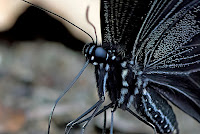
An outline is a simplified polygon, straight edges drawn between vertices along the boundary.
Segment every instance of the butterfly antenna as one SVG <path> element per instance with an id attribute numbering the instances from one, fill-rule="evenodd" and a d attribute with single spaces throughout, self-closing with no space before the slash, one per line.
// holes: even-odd
<path id="1" fill-rule="evenodd" d="M 70 83 L 62 93 L 56 100 L 54 106 L 53 105 L 51 113 L 49 117 L 48 129 L 48 133 L 46 134 L 50 134 L 50 128 L 53 115 L 55 108 L 57 104 L 61 99 L 69 90 L 74 84 L 78 79 L 85 69 L 89 63 L 89 60 L 87 60 L 84 66 L 83 66 L 81 70 L 71 83 Z"/>
<path id="2" fill-rule="evenodd" d="M 62 19 L 67 22 L 73 26 L 77 28 L 86 34 L 91 38 L 93 43 L 94 43 L 94 40 L 90 34 L 81 28 L 71 22 L 63 17 L 59 15 L 48 10 L 38 6 L 32 3 L 25 0 L 21 0 L 24 1 L 26 3 L 30 4 L 30 5 L 39 9 L 46 12 L 54 15 L 57 16 L 57 17 Z"/>
<path id="3" fill-rule="evenodd" d="M 88 16 L 89 12 L 89 6 L 87 6 L 86 15 L 87 22 L 94 28 L 94 30 L 96 38 L 96 45 L 97 43 L 97 35 L 95 26 L 89 21 L 89 14 Z"/>

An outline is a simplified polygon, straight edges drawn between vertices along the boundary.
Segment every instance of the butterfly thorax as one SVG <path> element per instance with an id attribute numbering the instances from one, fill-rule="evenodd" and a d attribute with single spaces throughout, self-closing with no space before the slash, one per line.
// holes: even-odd
<path id="1" fill-rule="evenodd" d="M 95 70 L 97 82 L 98 91 L 99 95 L 100 96 L 106 92 L 107 91 L 112 102 L 117 103 L 118 107 L 124 109 L 126 109 L 126 107 L 130 107 L 133 101 L 134 96 L 134 90 L 137 83 L 137 77 L 139 73 L 136 72 L 141 72 L 134 69 L 132 64 L 130 64 L 129 59 L 121 56 L 122 55 L 117 55 L 116 49 L 114 48 L 110 49 L 101 47 L 94 44 L 87 44 L 84 48 L 84 54 L 89 61 L 94 65 L 95 65 Z"/>

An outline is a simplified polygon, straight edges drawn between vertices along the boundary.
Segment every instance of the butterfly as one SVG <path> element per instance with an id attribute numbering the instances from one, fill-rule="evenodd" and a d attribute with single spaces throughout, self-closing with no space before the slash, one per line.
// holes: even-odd
<path id="1" fill-rule="evenodd" d="M 79 117 L 68 124 L 64 133 L 69 133 L 74 125 L 85 122 L 82 128 L 82 134 L 90 121 L 96 116 L 110 108 L 112 108 L 110 133 L 113 133 L 113 114 L 118 109 L 122 109 L 130 113 L 146 124 L 153 128 L 155 133 L 169 133 L 178 134 L 179 132 L 177 120 L 172 108 L 168 103 L 169 101 L 194 119 L 200 122 L 200 1 L 198 0 L 112 0 L 101 0 L 101 9 L 100 13 L 101 19 L 102 44 L 92 43 L 86 44 L 83 50 L 86 60 L 86 64 L 72 83 L 56 102 L 55 106 L 59 100 L 70 88 L 90 62 L 95 66 L 95 73 L 96 77 L 99 101 Z M 112 102 L 102 109 L 100 109 L 106 98 L 106 92 Z M 87 119 L 82 119 L 90 113 L 91 114 Z M 52 116 L 51 113 L 50 122 Z"/>

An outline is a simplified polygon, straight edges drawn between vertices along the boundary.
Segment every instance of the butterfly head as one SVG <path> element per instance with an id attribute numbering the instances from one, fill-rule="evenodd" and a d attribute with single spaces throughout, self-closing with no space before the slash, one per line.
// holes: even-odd
<path id="1" fill-rule="evenodd" d="M 101 47 L 96 45 L 97 44 L 90 43 L 88 45 L 87 43 L 84 47 L 83 52 L 87 60 L 91 61 L 89 62 L 95 65 L 99 65 L 97 64 L 102 63 L 106 62 L 107 58 L 108 60 L 109 55 L 105 49 Z"/>

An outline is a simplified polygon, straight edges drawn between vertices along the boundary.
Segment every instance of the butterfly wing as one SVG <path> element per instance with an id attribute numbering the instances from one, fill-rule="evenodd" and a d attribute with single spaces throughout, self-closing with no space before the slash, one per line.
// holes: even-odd
<path id="1" fill-rule="evenodd" d="M 133 59 L 135 63 L 143 69 L 143 73 L 144 79 L 148 79 L 150 87 L 161 94 L 166 98 L 185 112 L 200 122 L 200 0 L 162 0 L 162 2 L 155 0 L 152 7 L 145 20 L 136 39 L 136 41 L 133 50 Z"/>
<path id="2" fill-rule="evenodd" d="M 146 13 L 147 13 L 150 7 L 150 0 L 142 0 L 138 1 L 132 0 L 102 0 L 101 3 L 101 22 L 102 42 L 104 48 L 106 46 L 110 48 L 110 49 L 115 48 L 122 56 L 126 55 L 126 56 L 131 53 L 134 41 L 137 34 L 141 26 Z"/>
<path id="3" fill-rule="evenodd" d="M 188 114 L 200 122 L 200 62 L 200 34 L 199 36 L 200 28 L 200 4 L 200 0 L 156 0 L 152 3 L 149 1 L 143 0 L 139 1 L 129 0 L 125 1 L 121 0 L 103 0 L 101 3 L 101 19 L 103 47 L 116 48 L 118 52 L 124 56 L 129 56 L 132 52 L 133 56 L 132 60 L 143 69 L 144 78 L 148 79 L 150 87 L 162 95 Z"/>

